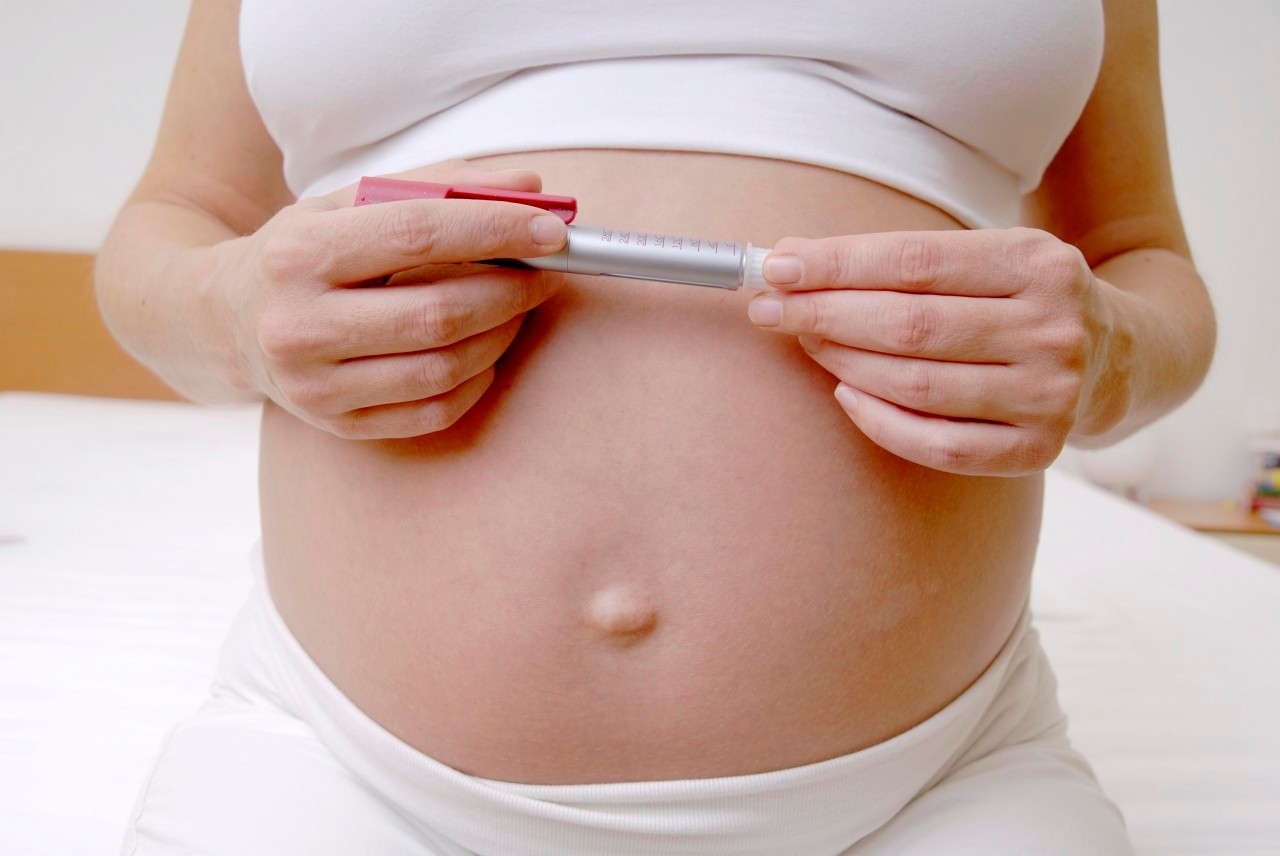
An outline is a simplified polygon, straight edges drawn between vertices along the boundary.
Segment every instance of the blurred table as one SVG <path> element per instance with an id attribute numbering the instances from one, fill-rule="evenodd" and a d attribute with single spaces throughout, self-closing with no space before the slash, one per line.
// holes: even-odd
<path id="1" fill-rule="evenodd" d="M 1208 534 L 1229 545 L 1280 566 L 1280 529 L 1271 526 L 1257 515 L 1246 510 L 1240 503 L 1164 498 L 1150 500 L 1147 505 L 1153 510 L 1189 528 Z"/>

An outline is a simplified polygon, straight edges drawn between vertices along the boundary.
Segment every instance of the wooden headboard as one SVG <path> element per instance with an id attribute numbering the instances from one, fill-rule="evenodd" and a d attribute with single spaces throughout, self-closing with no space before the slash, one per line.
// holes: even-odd
<path id="1" fill-rule="evenodd" d="M 177 400 L 183 399 L 124 351 L 110 335 L 98 311 L 92 283 L 93 256 L 89 254 L 0 250 L 0 390 L 31 390 L 101 396 Z"/>

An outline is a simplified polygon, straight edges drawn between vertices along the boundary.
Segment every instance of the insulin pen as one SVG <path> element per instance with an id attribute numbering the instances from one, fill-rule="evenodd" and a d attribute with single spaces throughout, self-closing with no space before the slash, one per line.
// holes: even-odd
<path id="1" fill-rule="evenodd" d="M 537 258 L 485 260 L 492 264 L 540 269 L 566 273 L 632 278 L 733 290 L 773 290 L 764 280 L 760 267 L 770 250 L 743 243 L 569 225 L 565 248 L 554 254 Z M 357 189 L 354 205 L 413 199 L 470 199 L 513 202 L 543 208 L 570 224 L 577 212 L 577 199 L 570 197 L 482 187 L 408 181 L 375 177 L 363 177 Z"/>

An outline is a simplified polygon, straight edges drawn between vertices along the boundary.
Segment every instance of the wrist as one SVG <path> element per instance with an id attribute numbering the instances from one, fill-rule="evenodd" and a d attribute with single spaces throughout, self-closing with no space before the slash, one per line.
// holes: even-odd
<path id="1" fill-rule="evenodd" d="M 233 238 L 208 246 L 187 248 L 175 253 L 166 266 L 164 279 L 174 288 L 188 290 L 192 300 L 187 316 L 192 323 L 188 331 L 195 349 L 195 360 L 188 374 L 197 400 L 210 404 L 229 404 L 260 400 L 264 395 L 253 380 L 241 327 L 242 319 L 248 317 L 248 297 L 247 290 L 250 280 L 241 269 L 247 238 Z"/>
<path id="2" fill-rule="evenodd" d="M 1139 306 L 1141 299 L 1096 277 L 1098 299 L 1097 330 L 1091 361 L 1094 367 L 1084 385 L 1075 423 L 1068 440 L 1071 445 L 1084 448 L 1101 447 L 1119 439 L 1116 433 L 1128 420 L 1134 408 L 1137 366 L 1134 353 L 1138 322 L 1152 307 Z"/>

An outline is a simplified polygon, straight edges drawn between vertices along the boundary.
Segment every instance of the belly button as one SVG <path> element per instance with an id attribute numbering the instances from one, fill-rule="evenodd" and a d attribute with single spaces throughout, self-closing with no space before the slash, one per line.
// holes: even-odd
<path id="1" fill-rule="evenodd" d="M 633 590 L 623 586 L 616 586 L 601 590 L 593 596 L 586 612 L 587 623 L 605 635 L 623 640 L 634 640 L 651 632 L 657 621 L 657 611 L 649 599 Z"/>

